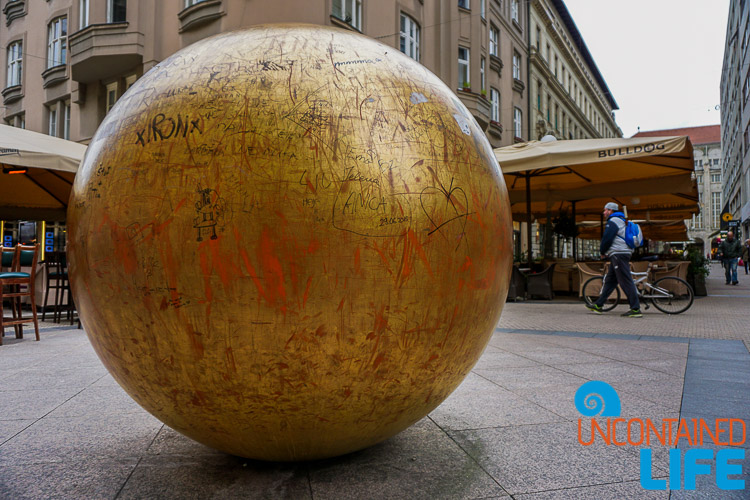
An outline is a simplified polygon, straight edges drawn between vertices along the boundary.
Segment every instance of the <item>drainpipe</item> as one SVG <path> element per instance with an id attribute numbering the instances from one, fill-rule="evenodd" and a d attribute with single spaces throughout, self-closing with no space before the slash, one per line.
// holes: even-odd
<path id="1" fill-rule="evenodd" d="M 532 129 L 531 110 L 532 108 L 530 98 L 530 93 L 532 86 L 530 67 L 531 41 L 530 18 L 531 3 L 534 0 L 530 0 L 526 2 L 527 34 L 527 120 L 528 124 L 527 141 L 532 139 Z"/>

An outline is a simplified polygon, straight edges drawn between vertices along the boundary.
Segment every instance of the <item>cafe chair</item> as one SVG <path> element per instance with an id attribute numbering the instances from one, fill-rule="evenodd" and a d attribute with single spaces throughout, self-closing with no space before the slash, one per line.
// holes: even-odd
<path id="1" fill-rule="evenodd" d="M 530 296 L 539 296 L 547 299 L 552 300 L 554 296 L 553 285 L 552 281 L 555 265 L 554 263 L 541 272 L 527 275 L 527 294 Z"/>
<path id="2" fill-rule="evenodd" d="M 518 298 L 525 299 L 526 297 L 526 278 L 517 266 L 513 265 L 511 271 L 511 277 L 509 287 L 508 295 L 506 300 L 513 300 L 514 302 L 518 300 Z"/>
<path id="3" fill-rule="evenodd" d="M 6 317 L 4 313 L 0 315 L 0 345 L 2 345 L 2 339 L 6 327 L 14 326 L 16 338 L 23 338 L 23 323 L 33 323 L 35 328 L 36 340 L 40 340 L 35 297 L 35 280 L 39 248 L 39 244 L 30 246 L 22 245 L 16 246 L 13 253 L 12 262 L 9 271 L 0 272 L 0 304 L 6 299 L 10 299 L 11 316 Z M 31 317 L 23 317 L 22 304 L 22 297 L 29 297 L 31 306 Z M 6 259 L 6 249 L 3 247 L 3 265 Z M 25 268 L 29 268 L 29 273 L 21 270 Z"/>
<path id="4" fill-rule="evenodd" d="M 44 261 L 46 274 L 42 316 L 42 321 L 46 321 L 46 315 L 49 308 L 49 299 L 50 291 L 54 289 L 54 302 L 52 306 L 53 320 L 56 324 L 62 321 L 62 310 L 66 308 L 67 318 L 72 322 L 72 310 L 69 292 L 69 283 L 66 256 L 65 252 L 48 252 Z"/>

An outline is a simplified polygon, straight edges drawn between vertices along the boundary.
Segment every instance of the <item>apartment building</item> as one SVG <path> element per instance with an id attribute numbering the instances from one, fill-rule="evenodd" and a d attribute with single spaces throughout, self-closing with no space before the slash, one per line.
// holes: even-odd
<path id="1" fill-rule="evenodd" d="M 260 6 L 245 0 L 11 0 L 2 0 L 1 46 L 5 48 L 6 85 L 2 91 L 2 117 L 5 123 L 85 143 L 89 141 L 110 108 L 139 77 L 176 51 L 196 41 L 218 33 L 263 23 L 298 22 L 334 26 L 362 33 L 401 50 L 430 69 L 456 92 L 495 147 L 528 139 L 525 113 L 527 100 L 526 41 L 527 11 L 520 0 L 285 0 Z"/>
<path id="2" fill-rule="evenodd" d="M 559 0 L 530 0 L 529 81 L 531 85 L 529 103 L 529 139 L 539 139 L 548 134 L 560 139 L 579 139 L 621 137 L 622 133 L 615 121 L 614 112 L 619 108 L 563 1 Z"/>
<path id="3" fill-rule="evenodd" d="M 649 137 L 688 136 L 693 146 L 695 174 L 698 187 L 700 212 L 687 222 L 689 238 L 698 244 L 704 246 L 706 253 L 711 249 L 711 241 L 720 230 L 720 219 L 724 202 L 722 193 L 723 179 L 722 168 L 723 164 L 721 142 L 722 133 L 720 125 L 703 126 L 639 132 L 633 137 Z"/>
<path id="4" fill-rule="evenodd" d="M 723 66 L 720 86 L 721 92 L 722 156 L 723 196 L 725 205 L 735 221 L 741 221 L 744 238 L 750 235 L 750 151 L 750 2 L 743 0 L 731 0 L 729 10 Z"/>

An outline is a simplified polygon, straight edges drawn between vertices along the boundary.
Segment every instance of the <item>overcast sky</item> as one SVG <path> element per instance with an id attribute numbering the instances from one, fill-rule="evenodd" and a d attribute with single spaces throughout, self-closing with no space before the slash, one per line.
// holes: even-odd
<path id="1" fill-rule="evenodd" d="M 644 131 L 719 124 L 720 82 L 729 5 L 729 0 L 565 0 L 566 5 L 614 98 L 620 109 L 614 113 L 625 138 L 633 135 L 639 130 Z"/>

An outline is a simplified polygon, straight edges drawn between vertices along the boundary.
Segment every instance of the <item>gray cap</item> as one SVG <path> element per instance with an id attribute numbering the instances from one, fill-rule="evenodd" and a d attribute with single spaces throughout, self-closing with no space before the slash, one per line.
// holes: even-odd
<path id="1" fill-rule="evenodd" d="M 619 209 L 619 205 L 618 204 L 613 202 L 610 202 L 606 204 L 604 208 L 605 209 L 616 211 Z"/>

